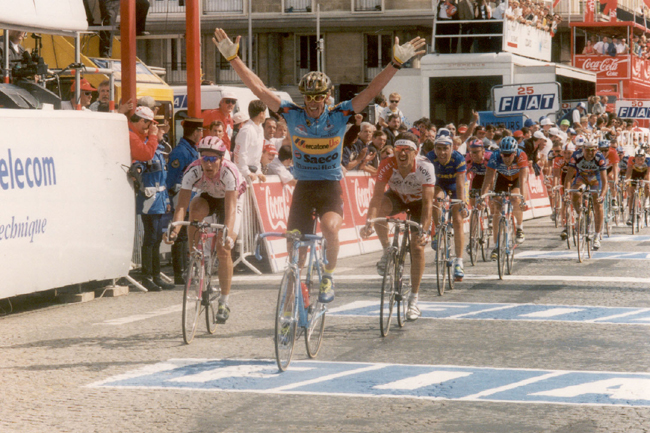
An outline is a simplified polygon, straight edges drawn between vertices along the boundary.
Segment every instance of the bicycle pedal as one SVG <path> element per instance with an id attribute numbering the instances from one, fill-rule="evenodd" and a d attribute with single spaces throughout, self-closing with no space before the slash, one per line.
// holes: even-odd
<path id="1" fill-rule="evenodd" d="M 398 302 L 400 302 L 404 299 L 402 294 L 396 294 L 395 296 L 395 300 Z"/>
<path id="2" fill-rule="evenodd" d="M 461 277 L 454 277 L 454 281 L 457 282 L 462 282 L 463 280 L 463 278 Z"/>

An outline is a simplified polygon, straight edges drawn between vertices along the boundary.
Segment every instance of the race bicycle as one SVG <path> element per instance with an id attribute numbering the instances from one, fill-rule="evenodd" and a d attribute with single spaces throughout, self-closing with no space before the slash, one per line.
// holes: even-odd
<path id="1" fill-rule="evenodd" d="M 454 286 L 453 266 L 455 255 L 453 240 L 454 233 L 452 208 L 454 205 L 465 203 L 461 200 L 457 199 L 450 199 L 448 194 L 443 198 L 435 198 L 433 206 L 442 212 L 438 221 L 436 233 L 432 241 L 432 247 L 436 252 L 435 257 L 438 294 L 442 296 L 445 290 L 445 283 L 448 282 L 449 290 L 453 290 Z M 437 206 L 435 203 L 441 203 Z"/>
<path id="2" fill-rule="evenodd" d="M 489 197 L 493 197 L 497 200 L 501 202 L 501 213 L 498 226 L 496 249 L 497 247 L 497 265 L 499 278 L 502 279 L 505 274 L 509 275 L 512 273 L 514 261 L 514 251 L 517 245 L 515 241 L 514 228 L 514 216 L 512 212 L 512 197 L 519 197 L 522 201 L 522 207 L 524 204 L 524 197 L 520 194 L 503 191 L 498 193 L 488 193 L 481 196 L 480 199 L 484 200 Z"/>
<path id="3" fill-rule="evenodd" d="M 593 242 L 596 235 L 594 206 L 592 192 L 588 190 L 587 186 L 583 184 L 578 189 L 570 189 L 566 192 L 573 193 L 579 193 L 580 197 L 581 209 L 577 213 L 577 217 L 575 229 L 576 243 L 578 258 L 580 263 L 584 262 L 585 256 L 592 257 Z"/>
<path id="4" fill-rule="evenodd" d="M 291 361 L 293 353 L 295 340 L 304 332 L 306 348 L 309 358 L 315 358 L 321 347 L 325 322 L 326 306 L 318 301 L 319 290 L 322 278 L 323 266 L 327 264 L 323 251 L 325 242 L 322 236 L 307 234 L 303 235 L 296 230 L 283 233 L 275 232 L 268 232 L 260 234 L 257 239 L 256 257 L 261 261 L 260 240 L 269 237 L 277 237 L 286 238 L 290 244 L 289 261 L 281 282 L 277 300 L 275 316 L 275 331 L 274 338 L 276 362 L 280 371 L 286 371 Z M 302 281 L 299 265 L 300 248 L 307 248 L 307 259 L 306 276 Z"/>
<path id="5" fill-rule="evenodd" d="M 484 262 L 488 262 L 490 242 L 492 236 L 491 217 L 487 206 L 481 209 L 474 206 L 471 211 L 470 216 L 469 238 L 468 247 L 467 249 L 470 257 L 471 264 L 474 265 L 478 262 L 478 251 L 480 248 L 482 258 Z"/>
<path id="6" fill-rule="evenodd" d="M 222 230 L 222 241 L 224 245 L 227 237 L 227 226 L 219 224 L 195 221 L 191 222 L 183 221 L 171 222 L 166 233 L 170 233 L 175 226 L 192 226 L 198 229 L 199 235 L 197 246 L 192 248 L 189 264 L 186 273 L 186 282 L 183 293 L 182 328 L 184 342 L 189 345 L 195 336 L 199 317 L 205 310 L 205 316 L 207 331 L 211 334 L 215 333 L 217 324 L 216 317 L 217 302 L 221 292 L 219 286 L 212 283 L 212 270 L 218 268 L 218 260 L 216 252 L 217 244 L 217 233 Z"/>
<path id="7" fill-rule="evenodd" d="M 408 214 L 406 220 L 395 218 L 376 218 L 369 221 L 374 224 L 382 223 L 393 224 L 393 238 L 391 246 L 387 250 L 388 256 L 382 282 L 380 313 L 380 330 L 382 337 L 388 336 L 394 306 L 397 303 L 396 314 L 399 327 L 403 327 L 406 321 L 406 315 L 407 305 L 411 289 L 409 269 L 411 265 L 411 242 L 410 235 L 422 233 L 420 225 L 408 219 Z"/>

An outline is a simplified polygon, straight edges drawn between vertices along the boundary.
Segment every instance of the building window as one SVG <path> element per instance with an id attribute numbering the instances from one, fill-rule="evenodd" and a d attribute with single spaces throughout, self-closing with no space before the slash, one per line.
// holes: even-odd
<path id="1" fill-rule="evenodd" d="M 150 2 L 151 6 L 149 13 L 154 14 L 183 13 L 185 13 L 185 0 L 155 0 Z"/>
<path id="2" fill-rule="evenodd" d="M 302 76 L 311 71 L 318 71 L 317 52 L 317 40 L 316 35 L 301 35 L 298 39 L 298 44 L 297 51 L 298 55 L 297 59 L 298 71 L 297 81 L 299 81 Z"/>
<path id="3" fill-rule="evenodd" d="M 366 82 L 369 82 L 376 76 L 390 63 L 392 54 L 392 40 L 393 38 L 391 34 L 366 34 L 365 55 L 365 72 L 364 77 Z"/>
<path id="4" fill-rule="evenodd" d="M 353 10 L 357 12 L 374 12 L 383 10 L 383 0 L 352 0 L 354 6 Z"/>
<path id="5" fill-rule="evenodd" d="M 183 84 L 187 82 L 186 48 L 185 40 L 181 38 L 167 39 L 167 50 L 165 64 L 167 82 L 170 84 Z"/>
<path id="6" fill-rule="evenodd" d="M 283 8 L 285 13 L 306 12 L 312 12 L 313 8 L 312 0 L 284 0 L 283 4 Z"/>
<path id="7" fill-rule="evenodd" d="M 216 66 L 216 82 L 220 84 L 229 83 L 239 83 L 242 81 L 231 65 L 220 53 L 216 47 L 215 48 L 217 65 Z M 240 48 L 239 55 L 242 61 L 248 66 L 249 49 L 248 51 L 248 36 L 242 36 L 240 43 Z M 256 71 L 257 67 L 256 62 L 256 38 L 254 34 L 252 44 L 252 70 Z"/>

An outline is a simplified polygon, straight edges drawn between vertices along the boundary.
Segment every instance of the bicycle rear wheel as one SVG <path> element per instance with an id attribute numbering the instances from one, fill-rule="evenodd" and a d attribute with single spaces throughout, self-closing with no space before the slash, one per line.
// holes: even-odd
<path id="1" fill-rule="evenodd" d="M 183 339 L 186 344 L 190 344 L 194 337 L 197 327 L 199 317 L 202 311 L 202 294 L 205 283 L 205 270 L 203 265 L 198 257 L 193 256 L 190 261 L 187 274 L 187 278 L 183 296 L 182 325 Z"/>
<path id="2" fill-rule="evenodd" d="M 575 239 L 573 239 L 574 234 L 573 232 L 574 228 L 573 213 L 572 208 L 570 202 L 566 202 L 565 205 L 565 226 L 567 237 L 566 241 L 567 243 L 567 248 L 571 250 L 571 245 L 572 239 L 575 245 Z"/>
<path id="3" fill-rule="evenodd" d="M 478 257 L 478 251 L 480 239 L 480 217 L 479 211 L 473 209 L 470 218 L 469 241 L 468 245 L 469 247 L 469 252 L 471 264 L 474 265 L 476 264 Z"/>
<path id="4" fill-rule="evenodd" d="M 297 326 L 297 298 L 295 292 L 296 277 L 295 273 L 292 269 L 288 269 L 284 275 L 279 290 L 276 308 L 275 323 L 275 335 L 274 339 L 275 347 L 276 361 L 280 371 L 285 371 L 291 362 L 296 334 Z"/>
<path id="5" fill-rule="evenodd" d="M 499 224 L 497 242 L 498 250 L 497 258 L 498 274 L 501 280 L 505 274 L 505 264 L 507 259 L 506 254 L 507 230 L 505 218 L 501 218 L 501 220 Z"/>
<path id="6" fill-rule="evenodd" d="M 447 236 L 445 227 L 440 227 L 437 237 L 436 260 L 436 266 L 437 284 L 438 292 L 441 297 L 444 293 L 447 275 L 447 259 L 446 255 L 447 249 Z"/>
<path id="7" fill-rule="evenodd" d="M 629 215 L 632 221 L 632 234 L 635 234 L 637 230 L 636 229 L 636 224 L 637 216 L 636 218 L 637 208 L 638 194 L 635 190 L 633 197 L 633 199 L 631 203 L 631 207 L 629 210 Z"/>
<path id="8" fill-rule="evenodd" d="M 411 291 L 411 284 L 410 273 L 411 265 L 410 240 L 407 240 L 409 234 L 408 231 L 404 234 L 405 238 L 402 243 L 402 247 L 396 265 L 395 277 L 396 301 L 396 314 L 399 327 L 403 327 L 406 322 L 406 318 L 407 306 Z"/>
<path id="9" fill-rule="evenodd" d="M 383 278 L 382 286 L 380 310 L 380 331 L 383 338 L 388 334 L 395 300 L 395 254 L 393 250 L 389 253 Z"/>
<path id="10" fill-rule="evenodd" d="M 560 219 L 560 208 L 559 203 L 561 203 L 561 197 L 559 192 L 560 191 L 556 189 L 554 195 L 554 208 L 553 212 L 554 216 L 554 220 L 555 228 L 558 228 Z"/>
<path id="11" fill-rule="evenodd" d="M 587 252 L 589 258 L 592 258 L 592 253 L 594 240 L 596 235 L 595 230 L 595 217 L 594 212 L 593 205 L 594 204 L 590 203 L 588 212 L 587 217 L 587 234 L 586 238 Z"/>

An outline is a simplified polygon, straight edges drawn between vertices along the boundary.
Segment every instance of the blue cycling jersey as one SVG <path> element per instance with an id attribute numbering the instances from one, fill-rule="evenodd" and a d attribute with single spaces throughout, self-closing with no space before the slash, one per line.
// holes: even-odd
<path id="1" fill-rule="evenodd" d="M 317 119 L 310 118 L 306 113 L 305 109 L 291 102 L 282 100 L 279 113 L 286 120 L 292 144 L 294 168 L 294 175 L 297 180 L 341 180 L 343 176 L 341 163 L 343 142 L 347 121 L 354 113 L 351 101 L 345 101 L 335 106 L 326 106 L 322 115 Z"/>
<path id="2" fill-rule="evenodd" d="M 500 175 L 509 180 L 513 180 L 518 177 L 521 170 L 528 167 L 528 160 L 526 154 L 522 149 L 518 149 L 511 165 L 506 165 L 501 154 L 500 150 L 493 152 L 491 157 L 487 165 L 487 167 L 496 171 Z"/>
<path id="3" fill-rule="evenodd" d="M 597 152 L 592 160 L 586 160 L 583 150 L 578 150 L 573 153 L 568 165 L 576 170 L 577 176 L 580 176 L 586 179 L 595 178 L 600 179 L 600 172 L 606 170 L 606 158 L 599 152 Z"/>
<path id="4" fill-rule="evenodd" d="M 465 159 L 462 154 L 457 151 L 453 150 L 449 161 L 445 164 L 442 164 L 433 150 L 427 154 L 427 158 L 433 163 L 435 170 L 436 184 L 448 184 L 456 182 L 456 173 L 465 173 L 467 168 Z"/>

